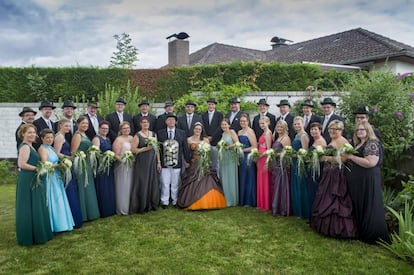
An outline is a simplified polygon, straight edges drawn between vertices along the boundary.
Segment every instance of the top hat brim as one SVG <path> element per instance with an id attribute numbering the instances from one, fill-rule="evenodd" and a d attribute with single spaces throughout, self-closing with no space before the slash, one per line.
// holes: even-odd
<path id="1" fill-rule="evenodd" d="M 26 113 L 33 113 L 35 116 L 37 113 L 37 112 L 33 110 L 23 110 L 25 111 L 21 111 L 19 114 L 20 118 L 21 117 Z"/>

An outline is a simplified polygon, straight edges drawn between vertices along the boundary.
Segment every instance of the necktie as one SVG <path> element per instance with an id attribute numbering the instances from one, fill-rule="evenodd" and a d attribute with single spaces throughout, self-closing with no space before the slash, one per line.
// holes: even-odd
<path id="1" fill-rule="evenodd" d="M 322 131 L 324 132 L 327 126 L 329 120 L 329 116 L 325 116 L 324 122 L 323 123 L 323 127 Z"/>
<path id="2" fill-rule="evenodd" d="M 169 139 L 173 139 L 173 135 L 171 130 L 167 132 L 169 132 Z"/>
<path id="3" fill-rule="evenodd" d="M 74 130 L 74 124 L 72 120 L 71 125 L 71 134 L 73 134 Z"/>
<path id="4" fill-rule="evenodd" d="M 187 118 L 188 129 L 191 129 L 192 116 L 190 115 L 188 115 Z"/>
<path id="5" fill-rule="evenodd" d="M 305 128 L 308 126 L 309 122 L 309 116 L 305 116 Z"/>
<path id="6" fill-rule="evenodd" d="M 96 116 L 91 116 L 91 119 L 92 125 L 95 131 L 95 133 L 98 133 L 99 128 L 99 124 Z"/>
<path id="7" fill-rule="evenodd" d="M 236 115 L 236 113 L 232 112 L 230 118 L 230 123 L 233 123 L 233 121 Z"/>
<path id="8" fill-rule="evenodd" d="M 118 117 L 121 124 L 123 121 L 123 114 L 122 113 L 118 113 Z"/>
<path id="9" fill-rule="evenodd" d="M 284 116 L 281 116 L 280 120 L 284 121 L 285 120 Z"/>
<path id="10" fill-rule="evenodd" d="M 213 112 L 209 112 L 209 124 L 210 126 L 214 113 Z"/>
<path id="11" fill-rule="evenodd" d="M 47 125 L 49 129 L 53 130 L 52 127 L 51 121 L 49 120 L 47 120 Z"/>

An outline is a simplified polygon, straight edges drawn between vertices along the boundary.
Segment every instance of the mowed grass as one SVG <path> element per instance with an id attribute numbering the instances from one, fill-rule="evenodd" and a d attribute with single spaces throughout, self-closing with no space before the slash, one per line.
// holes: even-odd
<path id="1" fill-rule="evenodd" d="M 221 210 L 188 212 L 172 208 L 143 215 L 115 216 L 86 223 L 81 229 L 56 235 L 54 239 L 45 244 L 28 247 L 17 246 L 15 238 L 14 215 L 15 185 L 0 185 L 0 274 L 15 274 L 32 273 L 36 274 L 101 273 L 126 274 L 130 273 L 173 274 L 335 274 L 414 274 L 414 266 L 395 258 L 392 254 L 380 247 L 365 244 L 358 241 L 340 240 L 322 237 L 312 231 L 306 222 L 295 217 L 277 217 L 250 207 L 234 207 Z"/>

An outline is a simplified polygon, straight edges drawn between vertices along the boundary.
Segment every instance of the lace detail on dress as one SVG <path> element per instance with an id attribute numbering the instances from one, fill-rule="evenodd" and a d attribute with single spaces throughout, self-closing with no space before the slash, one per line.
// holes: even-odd
<path id="1" fill-rule="evenodd" d="M 379 144 L 377 142 L 371 141 L 367 141 L 366 146 L 365 144 L 364 152 L 363 150 L 364 157 L 371 155 L 379 156 L 379 150 L 380 152 Z"/>

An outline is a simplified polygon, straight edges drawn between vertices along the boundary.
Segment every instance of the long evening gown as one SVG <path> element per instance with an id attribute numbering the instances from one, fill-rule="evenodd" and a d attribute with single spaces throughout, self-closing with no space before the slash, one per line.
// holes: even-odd
<path id="1" fill-rule="evenodd" d="M 115 195 L 114 172 L 114 166 L 113 163 L 109 169 L 109 174 L 107 171 L 97 172 L 95 183 L 97 197 L 99 209 L 100 211 L 101 217 L 106 217 L 114 215 L 116 213 L 115 208 Z M 98 136 L 100 143 L 100 147 L 101 153 L 112 150 L 112 145 L 110 139 Z"/>
<path id="2" fill-rule="evenodd" d="M 257 208 L 267 211 L 271 210 L 271 203 L 270 198 L 271 200 L 270 189 L 270 173 L 268 168 L 266 165 L 266 156 L 261 156 L 257 161 Z M 258 150 L 260 154 L 261 154 L 267 151 L 266 143 L 265 138 L 265 132 L 258 138 Z"/>
<path id="3" fill-rule="evenodd" d="M 289 216 L 292 215 L 291 194 L 290 164 L 282 163 L 281 164 L 279 156 L 272 162 L 271 181 L 273 187 L 274 193 L 272 197 L 272 214 L 276 216 L 277 215 Z M 281 142 L 276 140 L 273 145 L 273 149 L 278 153 L 282 152 L 283 146 Z"/>
<path id="4" fill-rule="evenodd" d="M 293 158 L 291 166 L 291 199 L 293 210 L 293 214 L 300 217 L 305 219 L 309 219 L 311 215 L 311 207 L 309 202 L 308 187 L 307 189 L 306 175 L 300 175 L 298 172 L 298 162 L 297 158 Z M 302 148 L 301 139 L 301 134 L 297 134 L 292 142 L 292 148 L 296 151 Z"/>
<path id="5" fill-rule="evenodd" d="M 82 227 L 83 223 L 82 213 L 81 211 L 79 197 L 78 189 L 76 179 L 74 175 L 74 172 L 72 172 L 72 180 L 67 184 L 65 189 L 68 200 L 74 221 L 75 225 L 74 224 L 74 228 L 78 228 Z M 62 146 L 61 151 L 60 153 L 65 155 L 66 156 L 70 157 L 71 155 L 70 149 L 70 145 L 65 139 L 65 141 Z"/>
<path id="6" fill-rule="evenodd" d="M 129 211 L 131 192 L 132 182 L 134 173 L 134 168 L 129 166 L 125 163 L 117 161 L 115 164 L 115 193 L 116 209 L 116 213 L 122 215 L 128 215 Z M 131 150 L 131 142 L 124 142 L 121 146 L 121 156 L 127 151 Z M 142 171 L 135 171 L 137 173 Z M 139 174 L 135 174 L 136 177 Z"/>
<path id="7" fill-rule="evenodd" d="M 44 243 L 53 238 L 53 234 L 51 230 L 49 213 L 46 203 L 46 189 L 44 184 L 36 185 L 36 171 L 29 171 L 21 168 L 17 180 L 16 195 L 16 236 L 18 244 L 27 246 L 31 245 Z M 27 163 L 34 166 L 38 165 L 40 159 L 39 155 L 34 148 L 30 147 L 30 154 Z M 19 148 L 20 152 L 21 147 L 28 144 L 22 142 Z"/>
<path id="8" fill-rule="evenodd" d="M 320 162 L 319 165 L 320 172 L 319 175 L 315 173 L 315 174 L 314 178 L 311 170 L 308 171 L 306 180 L 306 184 L 308 188 L 308 195 L 309 199 L 308 201 L 309 205 L 309 209 L 312 209 L 312 206 L 315 200 L 317 190 L 318 190 L 323 170 L 323 163 Z M 309 152 L 311 152 L 315 149 L 312 145 L 309 149 Z"/>
<path id="9" fill-rule="evenodd" d="M 49 173 L 43 177 L 43 181 L 46 186 L 46 196 L 50 219 L 51 227 L 52 232 L 58 232 L 69 231 L 73 230 L 74 222 L 67 197 L 62 179 L 62 175 L 59 169 L 55 168 L 53 174 Z M 48 149 L 48 154 L 47 161 L 48 161 L 56 165 L 59 161 L 59 159 L 54 148 L 49 145 L 42 144 L 41 147 Z"/>
<path id="10" fill-rule="evenodd" d="M 350 170 L 347 170 L 347 182 L 353 206 L 353 213 L 355 217 L 358 230 L 358 237 L 363 241 L 369 243 L 374 243 L 382 239 L 383 241 L 390 242 L 390 238 L 385 218 L 384 207 L 382 199 L 380 165 L 382 161 L 382 152 L 380 144 L 374 141 L 368 141 L 356 150 L 359 152 L 356 155 L 360 157 L 365 157 L 369 155 L 376 155 L 380 158 L 376 166 L 369 168 L 362 167 L 351 161 L 350 160 L 347 164 Z"/>
<path id="11" fill-rule="evenodd" d="M 314 230 L 323 235 L 340 238 L 356 238 L 356 227 L 352 213 L 352 202 L 349 194 L 344 169 L 345 171 L 344 165 L 340 166 L 336 163 L 325 162 L 323 170 L 322 176 L 312 209 L 312 215 L 310 225 Z"/>
<path id="12" fill-rule="evenodd" d="M 256 166 L 254 162 L 248 163 L 248 157 L 249 153 L 245 152 L 242 160 L 239 166 L 239 192 L 240 190 L 239 199 L 239 204 L 242 206 L 246 205 L 255 207 L 257 203 L 256 202 L 257 199 L 256 194 Z M 251 146 L 250 142 L 247 136 L 239 135 L 239 140 L 244 146 L 245 149 Z"/>
<path id="13" fill-rule="evenodd" d="M 155 150 L 149 150 L 136 155 L 136 159 L 134 169 L 134 174 L 132 183 L 130 205 L 130 213 L 144 213 L 153 210 L 157 210 L 160 200 L 159 176 L 157 170 L 157 159 Z M 146 147 L 146 138 L 137 133 L 136 135 L 139 139 L 138 148 Z"/>
<path id="14" fill-rule="evenodd" d="M 238 197 L 239 193 L 238 186 L 239 185 L 238 180 L 238 156 L 234 150 L 228 150 L 224 149 L 222 155 L 221 159 L 219 159 L 219 164 L 220 170 L 219 168 L 220 180 L 221 180 L 225 196 L 227 206 L 237 206 L 239 198 Z M 223 133 L 222 138 L 226 143 L 230 145 L 234 144 L 232 139 L 231 134 Z"/>
<path id="15" fill-rule="evenodd" d="M 177 204 L 180 208 L 184 208 L 186 210 L 194 210 L 217 209 L 226 207 L 226 200 L 221 186 L 215 170 L 213 169 L 208 170 L 202 177 L 197 173 L 198 161 L 199 156 L 197 150 L 198 144 L 192 142 L 189 146 L 193 154 L 193 158 L 190 167 L 186 169 L 182 177 L 182 181 L 178 193 L 178 199 Z"/>
<path id="16" fill-rule="evenodd" d="M 77 171 L 77 178 L 79 197 L 83 221 L 87 221 L 96 219 L 100 217 L 100 214 L 96 194 L 95 184 L 92 169 L 89 160 L 87 151 L 92 145 L 90 139 L 85 135 L 81 134 L 81 141 L 79 146 L 78 151 L 83 151 L 87 155 L 86 160 L 86 166 L 84 171 Z"/>

